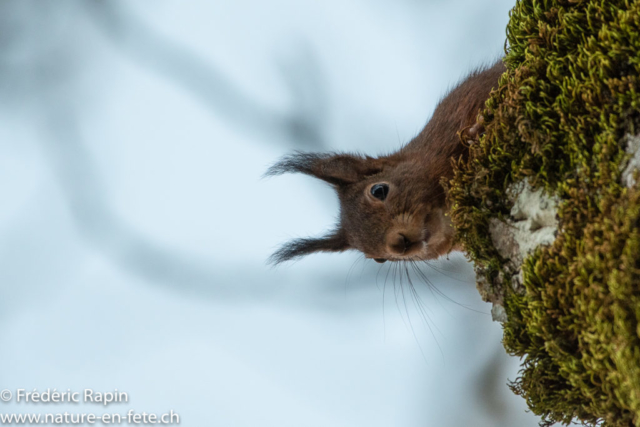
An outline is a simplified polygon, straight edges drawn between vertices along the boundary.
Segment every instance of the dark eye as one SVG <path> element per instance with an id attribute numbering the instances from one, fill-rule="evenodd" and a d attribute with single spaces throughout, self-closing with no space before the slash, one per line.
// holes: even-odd
<path id="1" fill-rule="evenodd" d="M 386 259 L 382 258 L 374 258 L 374 262 L 375 261 L 378 263 L 382 263 L 386 262 Z"/>
<path id="2" fill-rule="evenodd" d="M 386 184 L 376 184 L 371 187 L 371 188 L 370 192 L 373 197 L 379 200 L 384 201 L 386 198 L 388 194 L 389 190 L 389 186 Z"/>

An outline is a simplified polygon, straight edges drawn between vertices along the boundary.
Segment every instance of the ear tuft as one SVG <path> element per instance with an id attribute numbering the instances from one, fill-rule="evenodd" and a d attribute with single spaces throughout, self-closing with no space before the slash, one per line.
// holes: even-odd
<path id="1" fill-rule="evenodd" d="M 342 232 L 339 230 L 334 233 L 321 238 L 302 238 L 291 241 L 283 246 L 270 257 L 268 263 L 271 264 L 276 264 L 302 257 L 309 254 L 317 252 L 340 252 L 350 248 Z"/>
<path id="2" fill-rule="evenodd" d="M 281 175 L 287 173 L 302 173 L 310 175 L 314 175 L 314 166 L 332 156 L 329 154 L 310 153 L 300 152 L 295 152 L 297 153 L 285 156 L 269 168 L 263 176 L 268 177 Z"/>
<path id="3" fill-rule="evenodd" d="M 303 173 L 323 180 L 333 185 L 343 185 L 355 183 L 363 179 L 367 176 L 376 174 L 382 170 L 385 160 L 351 154 L 327 153 L 323 154 L 298 152 L 294 154 L 286 156 L 268 169 L 264 176 L 267 177 L 279 175 L 286 173 Z"/>

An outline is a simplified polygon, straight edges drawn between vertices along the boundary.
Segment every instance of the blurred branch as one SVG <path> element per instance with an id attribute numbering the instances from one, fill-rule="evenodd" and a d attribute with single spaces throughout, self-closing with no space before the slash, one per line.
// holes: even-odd
<path id="1" fill-rule="evenodd" d="M 261 301 L 275 297 L 289 285 L 297 285 L 301 281 L 290 272 L 278 275 L 279 286 L 266 286 L 265 281 L 265 271 L 243 264 L 236 265 L 208 260 L 200 262 L 180 251 L 164 247 L 137 232 L 118 217 L 108 202 L 107 193 L 92 157 L 82 142 L 73 100 L 64 97 L 59 91 L 43 91 L 44 95 L 40 104 L 43 148 L 57 177 L 79 231 L 85 239 L 119 266 L 155 285 L 161 285 L 175 292 L 207 298 L 233 300 L 240 302 Z M 296 305 L 305 300 L 310 308 L 332 310 L 339 304 L 344 277 L 323 271 L 312 275 L 314 282 L 327 284 L 306 295 L 304 299 L 296 299 Z M 375 269 L 368 269 L 364 274 L 349 283 L 349 288 L 353 291 L 370 293 L 375 276 Z M 352 308 L 364 308 L 361 303 Z"/>
<path id="2" fill-rule="evenodd" d="M 105 201 L 105 191 L 91 158 L 81 141 L 75 116 L 70 108 L 58 103 L 43 104 L 45 117 L 44 124 L 45 137 L 42 145 L 52 164 L 69 203 L 70 210 L 83 235 L 92 243 L 125 268 L 155 283 L 169 284 L 183 291 L 195 291 L 199 294 L 222 293 L 224 288 L 219 285 L 224 281 L 215 265 L 199 265 L 177 251 L 162 248 L 158 245 L 149 241 L 121 221 Z M 256 289 L 258 293 L 264 294 L 265 289 L 260 290 Z"/>
<path id="3" fill-rule="evenodd" d="M 479 376 L 475 379 L 473 389 L 474 393 L 478 398 L 481 406 L 488 417 L 498 425 L 508 425 L 509 411 L 510 407 L 501 397 L 501 393 L 505 388 L 506 377 L 504 368 L 508 361 L 508 357 L 504 352 L 502 346 L 496 346 L 494 353 L 491 357 L 480 370 Z"/>
<path id="4" fill-rule="evenodd" d="M 180 83 L 215 110 L 236 123 L 263 133 L 267 131 L 286 133 L 290 141 L 299 138 L 307 144 L 319 144 L 322 119 L 322 104 L 315 95 L 321 86 L 313 75 L 313 59 L 310 55 L 288 74 L 287 82 L 299 105 L 294 116 L 278 115 L 258 106 L 235 89 L 213 68 L 175 44 L 161 40 L 119 14 L 111 3 L 93 2 L 63 2 L 67 9 L 42 9 L 40 3 L 34 0 L 15 0 L 0 4 L 1 16 L 13 16 L 18 25 L 1 27 L 0 44 L 6 47 L 0 54 L 0 74 L 4 77 L 0 83 L 1 105 L 14 108 L 19 101 L 36 108 L 25 110 L 35 114 L 41 136 L 41 145 L 56 177 L 79 232 L 84 239 L 119 266 L 154 285 L 161 285 L 176 292 L 218 299 L 250 301 L 264 300 L 276 296 L 284 285 L 297 283 L 292 273 L 279 274 L 280 287 L 268 286 L 264 283 L 266 271 L 246 265 L 241 260 L 239 265 L 197 259 L 191 255 L 162 245 L 143 235 L 120 218 L 109 201 L 98 169 L 80 134 L 78 75 L 94 50 L 85 47 L 87 35 L 82 27 L 69 27 L 65 18 L 79 23 L 87 7 L 91 7 L 96 17 L 136 57 L 140 54 L 143 59 Z M 323 288 L 325 308 L 336 303 L 334 288 Z M 368 275 L 350 286 L 363 291 L 368 290 L 372 278 Z M 322 278 L 330 283 L 342 283 L 342 278 L 328 275 Z M 23 27 L 28 24 L 30 38 L 22 37 Z M 309 304 L 317 308 L 317 291 L 314 304 Z"/>
<path id="5" fill-rule="evenodd" d="M 84 3 L 98 25 L 116 45 L 128 52 L 130 56 L 169 78 L 184 88 L 213 111 L 243 130 L 249 130 L 262 137 L 266 134 L 308 149 L 319 149 L 324 145 L 322 131 L 324 127 L 326 108 L 325 92 L 317 63 L 308 48 L 296 65 L 284 67 L 283 72 L 294 102 L 292 113 L 279 113 L 249 98 L 221 72 L 188 48 L 162 36 L 134 17 L 132 13 L 123 8 L 124 3 L 113 0 L 97 0 Z"/>

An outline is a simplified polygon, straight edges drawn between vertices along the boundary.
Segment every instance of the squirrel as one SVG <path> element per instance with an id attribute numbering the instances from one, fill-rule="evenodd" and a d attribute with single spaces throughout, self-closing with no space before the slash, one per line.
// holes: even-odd
<path id="1" fill-rule="evenodd" d="M 303 238 L 290 241 L 273 254 L 270 260 L 275 264 L 317 252 L 339 252 L 351 249 L 360 250 L 365 256 L 378 262 L 435 259 L 454 250 L 463 250 L 454 241 L 455 232 L 448 214 L 446 191 L 441 182 L 450 180 L 453 175 L 452 159 L 466 158 L 469 150 L 462 142 L 475 140 L 484 130 L 480 112 L 493 89 L 497 88 L 500 76 L 507 70 L 501 59 L 493 65 L 474 70 L 440 100 L 431 118 L 417 136 L 395 153 L 378 157 L 347 153 L 309 153 L 299 152 L 286 156 L 267 170 L 266 177 L 288 173 L 303 173 L 320 179 L 332 185 L 337 192 L 340 203 L 339 222 L 331 232 L 320 238 Z"/>

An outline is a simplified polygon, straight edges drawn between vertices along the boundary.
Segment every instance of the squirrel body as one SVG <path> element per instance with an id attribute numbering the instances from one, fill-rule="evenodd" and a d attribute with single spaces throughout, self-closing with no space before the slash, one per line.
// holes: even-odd
<path id="1" fill-rule="evenodd" d="M 448 209 L 445 190 L 441 183 L 443 179 L 448 181 L 453 175 L 451 158 L 467 157 L 467 148 L 461 142 L 460 131 L 472 140 L 482 132 L 482 119 L 479 114 L 492 89 L 497 88 L 499 79 L 505 69 L 501 60 L 490 67 L 475 70 L 450 91 L 438 104 L 432 116 L 420 133 L 398 151 L 386 156 L 372 157 L 346 153 L 296 153 L 283 158 L 267 171 L 268 176 L 292 172 L 304 173 L 328 182 L 336 189 L 340 202 L 340 221 L 332 232 L 320 238 L 302 238 L 287 243 L 271 257 L 277 263 L 317 252 L 338 252 L 350 249 L 358 250 L 378 262 L 434 259 L 460 248 L 454 245 L 454 230 L 447 215 Z"/>

